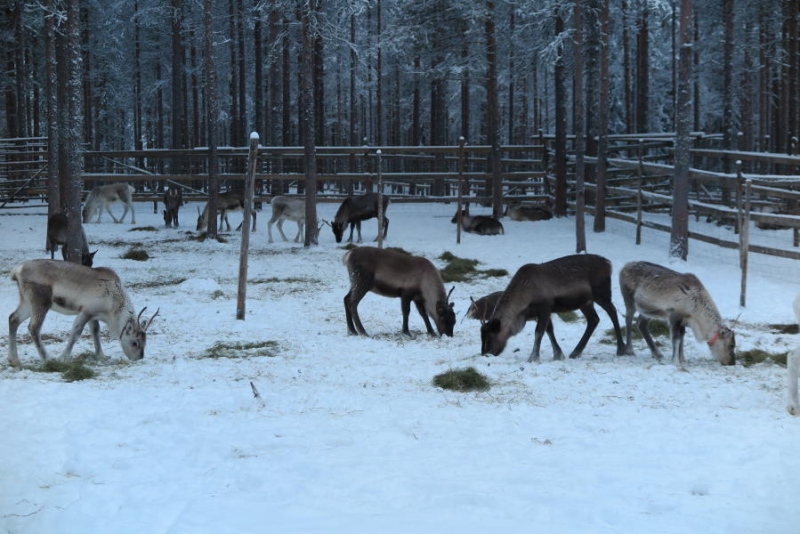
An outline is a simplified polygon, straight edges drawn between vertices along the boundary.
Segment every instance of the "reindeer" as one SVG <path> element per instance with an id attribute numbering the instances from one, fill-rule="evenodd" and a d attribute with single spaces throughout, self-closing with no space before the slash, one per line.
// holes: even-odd
<path id="1" fill-rule="evenodd" d="M 240 191 L 229 191 L 218 195 L 218 211 L 220 214 L 220 230 L 224 221 L 228 232 L 231 228 L 227 216 L 228 211 L 244 210 L 244 193 Z M 197 231 L 201 231 L 207 228 L 208 208 L 208 203 L 206 203 L 202 211 L 198 208 Z M 252 232 L 256 231 L 256 211 L 251 207 L 252 220 Z M 237 231 L 241 228 L 241 224 L 237 227 Z"/>
<path id="2" fill-rule="evenodd" d="M 165 207 L 162 211 L 166 227 L 179 227 L 179 211 L 180 207 L 183 203 L 182 198 L 182 190 L 181 186 L 171 185 L 164 192 L 163 202 Z"/>
<path id="3" fill-rule="evenodd" d="M 789 353 L 787 359 L 787 368 L 788 390 L 789 402 L 787 406 L 788 412 L 792 415 L 800 415 L 800 402 L 798 399 L 798 375 L 800 371 L 800 347 Z M 800 295 L 797 295 L 793 302 L 793 309 L 796 320 L 800 325 Z"/>
<path id="4" fill-rule="evenodd" d="M 375 193 L 367 193 L 360 196 L 348 196 L 342 203 L 336 213 L 331 226 L 337 243 L 341 243 L 344 232 L 348 224 L 350 225 L 350 235 L 347 242 L 352 242 L 353 238 L 353 230 L 356 229 L 358 233 L 358 243 L 362 243 L 361 228 L 361 221 L 367 220 L 378 216 L 378 195 Z M 383 198 L 383 236 L 385 239 L 388 232 L 389 220 L 385 215 L 389 202 L 389 197 L 384 195 Z"/>
<path id="5" fill-rule="evenodd" d="M 648 325 L 651 318 L 669 322 L 672 344 L 672 356 L 683 368 L 684 362 L 683 344 L 686 326 L 690 327 L 698 340 L 705 341 L 718 361 L 724 365 L 735 365 L 735 333 L 726 326 L 712 298 L 697 277 L 690 273 L 680 273 L 653 263 L 639 261 L 626 264 L 619 273 L 620 288 L 626 308 L 626 333 L 625 354 L 634 355 L 631 343 L 631 330 L 634 313 L 639 312 L 637 324 L 654 358 L 661 361 L 662 357 L 650 334 Z"/>
<path id="6" fill-rule="evenodd" d="M 346 252 L 343 257 L 343 263 L 348 270 L 351 286 L 344 298 L 344 304 L 349 335 L 367 335 L 358 313 L 358 304 L 369 291 L 382 296 L 400 298 L 403 317 L 402 332 L 410 337 L 408 323 L 411 302 L 414 302 L 424 322 L 429 335 L 436 335 L 429 319 L 433 319 L 439 335 L 453 336 L 453 329 L 456 321 L 453 305 L 449 300 L 452 290 L 446 294 L 442 279 L 438 271 L 427 259 L 395 251 L 370 247 L 359 247 Z"/>
<path id="7" fill-rule="evenodd" d="M 534 343 L 528 362 L 538 361 L 542 337 L 546 331 L 553 347 L 555 361 L 563 358 L 563 353 L 555 338 L 550 314 L 580 309 L 587 320 L 587 328 L 569 358 L 578 358 L 599 322 L 598 316 L 594 308 L 594 302 L 606 311 L 613 324 L 617 340 L 617 355 L 622 355 L 624 348 L 616 309 L 611 299 L 611 279 L 612 267 L 610 261 L 600 256 L 588 254 L 566 256 L 541 264 L 526 264 L 519 269 L 499 299 L 489 319 L 481 327 L 481 353 L 499 355 L 504 349 L 508 339 L 521 331 L 528 320 L 537 319 Z"/>
<path id="8" fill-rule="evenodd" d="M 277 228 L 283 240 L 288 241 L 282 229 L 284 221 L 288 219 L 297 223 L 298 230 L 293 242 L 299 242 L 305 225 L 305 199 L 298 197 L 289 197 L 280 195 L 275 197 L 271 200 L 272 216 L 267 225 L 268 235 L 268 242 L 273 243 L 272 231 L 271 230 L 273 224 L 277 221 Z"/>
<path id="9" fill-rule="evenodd" d="M 132 198 L 135 189 L 127 183 L 114 183 L 106 185 L 98 186 L 93 188 L 87 197 L 83 208 L 82 215 L 84 224 L 88 223 L 93 216 L 97 213 L 97 220 L 94 222 L 100 222 L 103 208 L 107 211 L 115 223 L 122 223 L 129 210 L 131 214 L 131 224 L 136 224 L 135 213 Z M 124 211 L 121 217 L 117 219 L 110 210 L 110 205 L 117 202 L 124 203 Z"/>
<path id="10" fill-rule="evenodd" d="M 513 200 L 508 202 L 506 209 L 505 214 L 511 221 L 539 221 L 552 219 L 553 216 L 552 207 L 547 204 L 541 205 L 525 203 L 517 200 Z"/>
<path id="11" fill-rule="evenodd" d="M 30 318 L 28 329 L 42 361 L 48 358 L 40 337 L 40 331 L 47 312 L 51 310 L 68 315 L 77 315 L 72 327 L 70 338 L 60 357 L 64 361 L 68 361 L 73 346 L 88 322 L 94 339 L 96 357 L 105 358 L 100 344 L 99 321 L 106 323 L 111 337 L 119 339 L 123 351 L 131 361 L 143 359 L 146 342 L 146 330 L 157 315 L 158 310 L 146 324 L 140 320 L 145 308 L 136 317 L 130 300 L 118 276 L 109 268 L 90 268 L 73 263 L 42 259 L 25 261 L 11 270 L 10 278 L 18 284 L 20 299 L 18 307 L 9 317 L 9 364 L 13 367 L 20 368 L 16 342 L 17 329 L 26 319 Z"/>
<path id="12" fill-rule="evenodd" d="M 496 218 L 488 216 L 470 216 L 467 210 L 461 210 L 461 219 L 462 229 L 469 233 L 474 233 L 480 235 L 500 235 L 504 234 L 504 229 L 502 223 Z M 455 224 L 458 222 L 459 214 L 457 212 L 450 221 Z"/>
<path id="13" fill-rule="evenodd" d="M 67 232 L 68 220 L 65 214 L 55 214 L 48 217 L 47 230 L 47 240 L 46 251 L 51 252 L 51 259 L 54 259 L 54 254 L 60 244 L 62 247 L 62 259 L 66 260 L 66 254 Z M 83 235 L 83 247 L 81 253 L 81 264 L 88 267 L 92 267 L 93 263 L 93 259 L 97 251 L 90 253 L 88 247 L 86 236 L 82 227 L 80 228 Z"/>

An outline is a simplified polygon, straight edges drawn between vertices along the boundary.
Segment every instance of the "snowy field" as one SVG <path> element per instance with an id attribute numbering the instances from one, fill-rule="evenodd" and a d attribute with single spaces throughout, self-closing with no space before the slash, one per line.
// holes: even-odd
<path id="1" fill-rule="evenodd" d="M 506 236 L 463 235 L 461 245 L 455 243 L 454 205 L 391 204 L 388 244 L 434 260 L 445 251 L 482 261 L 480 268 L 507 268 L 510 276 L 457 284 L 453 295 L 458 321 L 454 338 L 428 338 L 415 309 L 411 316 L 412 340 L 401 336 L 400 301 L 367 295 L 359 309 L 370 338 L 347 336 L 342 299 L 349 287 L 340 249 L 325 226 L 318 247 L 307 249 L 293 243 L 266 243 L 267 211 L 258 212 L 258 230 L 251 237 L 246 321 L 235 320 L 240 237 L 229 231 L 226 243 L 189 241 L 186 232 L 195 228 L 196 204 L 182 207 L 182 229 L 166 229 L 150 203 L 138 203 L 136 225 L 104 222 L 85 226 L 97 264 L 117 270 L 137 309 L 162 310 L 150 329 L 145 360 L 129 363 L 115 340 L 102 337 L 110 362 L 89 362 L 98 377 L 69 384 L 58 375 L 31 371 L 39 361 L 24 324 L 20 331 L 20 358 L 27 369 L 18 372 L 7 367 L 7 334 L 0 337 L 0 533 L 380 532 L 705 533 L 800 533 L 800 419 L 786 414 L 786 368 L 775 364 L 723 367 L 687 332 L 687 367 L 683 372 L 668 360 L 656 364 L 641 340 L 635 357 L 615 357 L 606 314 L 580 360 L 553 361 L 549 341 L 543 341 L 541 364 L 526 364 L 534 337 L 530 323 L 497 358 L 480 356 L 479 323 L 461 319 L 472 297 L 503 289 L 519 266 L 574 253 L 574 219 L 529 223 L 505 221 Z M 792 323 L 791 300 L 800 291 L 799 262 L 752 255 L 746 309 L 739 306 L 738 252 L 691 241 L 688 264 L 669 265 L 699 275 L 727 321 L 736 321 L 737 349 L 785 352 L 800 344 L 800 336 L 782 334 L 769 325 Z M 5 318 L 17 305 L 17 290 L 7 274 L 21 260 L 46 257 L 43 208 L 0 213 L 0 307 Z M 614 262 L 614 300 L 622 320 L 624 312 L 616 275 L 627 260 L 647 260 L 668 265 L 668 235 L 644 229 L 644 245 L 635 246 L 633 226 L 609 219 L 605 234 L 593 234 L 588 220 L 587 249 Z M 490 378 L 494 386 L 485 393 L 454 393 L 435 388 L 430 381 L 439 372 L 471 365 Z M 73 319 L 50 313 L 42 330 L 51 356 L 59 354 Z M 207 351 L 217 342 L 270 342 L 270 356 L 238 352 L 211 359 Z M 567 353 L 576 345 L 586 323 L 554 321 L 557 338 Z M 119 257 L 136 242 L 152 257 L 142 263 Z M 93 349 L 88 330 L 75 346 L 75 355 Z M 320 203 L 319 217 L 330 220 L 337 206 Z M 365 242 L 375 237 L 375 222 L 364 223 Z M 758 239 L 792 241 L 786 231 Z M 159 231 L 129 231 L 150 224 Z M 290 240 L 296 229 L 286 223 Z"/>

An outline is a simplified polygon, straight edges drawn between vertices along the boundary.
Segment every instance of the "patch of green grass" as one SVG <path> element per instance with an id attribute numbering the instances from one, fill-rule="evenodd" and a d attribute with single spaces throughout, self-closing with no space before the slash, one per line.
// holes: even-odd
<path id="1" fill-rule="evenodd" d="M 767 325 L 770 329 L 775 331 L 781 334 L 796 334 L 800 333 L 800 325 L 793 323 L 789 324 L 771 324 Z"/>
<path id="2" fill-rule="evenodd" d="M 71 382 L 94 378 L 96 374 L 93 370 L 87 367 L 79 360 L 75 360 L 68 362 L 64 362 L 60 360 L 48 359 L 39 367 L 33 367 L 30 369 L 37 372 L 56 373 L 61 373 L 63 378 L 67 381 Z"/>
<path id="3" fill-rule="evenodd" d="M 127 285 L 133 289 L 146 289 L 162 287 L 175 286 L 180 284 L 187 280 L 185 278 L 175 278 L 177 279 L 161 280 L 156 280 L 134 283 Z"/>
<path id="4" fill-rule="evenodd" d="M 277 278 L 279 277 L 272 277 L 268 278 L 257 278 L 249 280 L 248 283 L 253 284 L 261 284 L 284 283 L 291 283 L 314 284 L 320 284 L 323 282 L 321 280 L 313 278 L 293 277 Z"/>
<path id="5" fill-rule="evenodd" d="M 787 363 L 788 352 L 778 353 L 772 353 L 759 349 L 753 349 L 746 351 L 742 351 L 737 354 L 737 360 L 741 361 L 744 366 L 747 367 L 757 364 L 766 362 L 775 363 L 785 366 Z"/>
<path id="6" fill-rule="evenodd" d="M 488 379 L 474 368 L 470 367 L 459 369 L 453 369 L 435 376 L 432 381 L 434 385 L 443 389 L 462 392 L 475 391 L 485 391 L 489 389 L 491 385 Z"/>
<path id="7" fill-rule="evenodd" d="M 135 232 L 139 231 L 144 232 L 156 232 L 159 230 L 158 229 L 152 226 L 144 226 L 142 227 L 135 227 L 130 229 L 129 232 Z"/>
<path id="8" fill-rule="evenodd" d="M 651 320 L 648 325 L 650 334 L 653 338 L 666 337 L 670 337 L 670 330 L 669 326 L 666 322 L 654 320 Z M 641 333 L 638 328 L 638 325 L 634 322 L 631 327 L 631 340 L 639 340 L 643 339 Z M 613 329 L 606 330 L 607 335 L 611 336 L 615 336 Z M 622 325 L 621 324 L 624 336 L 624 323 Z"/>
<path id="9" fill-rule="evenodd" d="M 127 259 L 137 261 L 146 261 L 151 258 L 148 253 L 144 249 L 138 248 L 130 248 L 120 257 L 123 259 Z"/>
<path id="10" fill-rule="evenodd" d="M 199 234 L 192 234 L 187 231 L 187 240 L 191 241 L 204 242 L 208 239 L 207 232 L 202 232 Z M 226 243 L 229 241 L 221 235 L 219 233 L 216 238 L 216 241 L 220 243 Z"/>
<path id="11" fill-rule="evenodd" d="M 569 311 L 567 312 L 558 313 L 559 318 L 563 321 L 567 323 L 573 323 L 578 321 L 582 319 L 582 316 L 580 316 L 574 311 Z"/>
<path id="12" fill-rule="evenodd" d="M 229 358 L 234 359 L 238 358 L 266 356 L 267 357 L 273 357 L 277 356 L 280 348 L 279 342 L 268 340 L 267 341 L 251 342 L 217 342 L 204 352 L 202 357 L 215 359 L 222 358 Z"/>
<path id="13" fill-rule="evenodd" d="M 477 260 L 460 258 L 447 251 L 438 257 L 441 260 L 446 262 L 446 266 L 439 271 L 445 283 L 456 282 L 464 282 L 476 277 L 498 277 L 505 276 L 509 273 L 503 269 L 493 269 L 483 270 L 477 269 L 477 265 L 481 262 Z"/>

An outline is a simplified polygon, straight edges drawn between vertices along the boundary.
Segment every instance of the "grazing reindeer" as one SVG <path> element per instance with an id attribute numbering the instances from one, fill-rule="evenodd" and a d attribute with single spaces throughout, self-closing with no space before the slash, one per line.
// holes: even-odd
<path id="1" fill-rule="evenodd" d="M 229 191 L 218 195 L 218 211 L 220 214 L 220 230 L 224 221 L 229 232 L 231 228 L 227 216 L 228 211 L 234 211 L 243 210 L 244 206 L 244 193 L 240 191 Z M 207 228 L 208 208 L 208 203 L 206 203 L 202 211 L 198 208 L 198 217 L 196 230 L 201 231 Z M 256 231 L 256 211 L 251 207 L 252 220 L 252 232 Z M 242 227 L 240 223 L 237 231 Z"/>
<path id="2" fill-rule="evenodd" d="M 498 301 L 489 319 L 481 328 L 482 354 L 499 355 L 504 349 L 508 339 L 522 330 L 527 320 L 537 319 L 533 349 L 527 362 L 538 361 L 542 337 L 546 331 L 552 344 L 555 360 L 563 359 L 563 353 L 554 336 L 551 314 L 580 309 L 587 320 L 587 328 L 569 358 L 579 357 L 600 320 L 593 306 L 595 302 L 607 312 L 613 324 L 617 340 L 617 355 L 622 355 L 624 348 L 616 309 L 611 299 L 611 279 L 612 267 L 610 261 L 600 256 L 587 254 L 562 257 L 542 264 L 528 264 L 521 267 L 514 276 Z"/>
<path id="3" fill-rule="evenodd" d="M 620 288 L 626 307 L 626 335 L 625 354 L 634 355 L 631 343 L 631 330 L 634 313 L 639 312 L 637 324 L 654 358 L 659 360 L 663 357 L 650 335 L 648 324 L 652 318 L 669 322 L 671 334 L 673 359 L 684 365 L 683 344 L 686 326 L 690 327 L 698 340 L 705 341 L 718 361 L 724 365 L 735 365 L 735 333 L 725 325 L 713 300 L 697 277 L 690 273 L 680 273 L 656 264 L 640 261 L 627 263 L 619 273 Z"/>
<path id="4" fill-rule="evenodd" d="M 470 216 L 467 210 L 461 210 L 461 219 L 462 229 L 469 233 L 474 233 L 480 235 L 500 235 L 504 234 L 504 229 L 502 223 L 496 218 L 489 216 Z M 455 224 L 458 222 L 458 211 L 450 221 Z"/>
<path id="5" fill-rule="evenodd" d="M 62 259 L 66 260 L 66 249 L 68 220 L 65 214 L 55 214 L 48 217 L 47 230 L 47 242 L 46 251 L 51 252 L 51 259 L 54 259 L 54 254 L 60 244 L 62 247 Z M 93 259 L 97 251 L 89 253 L 86 237 L 82 227 L 81 229 L 83 236 L 83 248 L 81 252 L 81 264 L 88 267 L 92 267 L 93 263 Z"/>
<path id="6" fill-rule="evenodd" d="M 119 339 L 123 351 L 130 360 L 139 360 L 143 358 L 146 341 L 146 329 L 158 313 L 158 310 L 145 325 L 140 320 L 144 309 L 136 316 L 130 300 L 117 275 L 109 268 L 90 268 L 68 262 L 39 259 L 24 262 L 13 268 L 9 277 L 18 284 L 20 299 L 18 307 L 9 317 L 9 365 L 20 368 L 16 342 L 17 329 L 21 323 L 30 318 L 28 329 L 38 352 L 43 361 L 48 358 L 40 337 L 40 331 L 47 312 L 51 310 L 68 315 L 77 315 L 73 325 L 70 338 L 60 358 L 64 361 L 68 360 L 74 344 L 88 322 L 92 333 L 97 358 L 105 358 L 100 344 L 99 321 L 106 323 L 111 337 Z"/>
<path id="7" fill-rule="evenodd" d="M 103 208 L 107 211 L 115 223 L 121 223 L 130 209 L 131 215 L 131 224 L 136 224 L 135 213 L 132 198 L 135 189 L 127 183 L 116 183 L 94 187 L 90 192 L 85 202 L 82 213 L 84 224 L 88 223 L 93 216 L 97 213 L 97 220 L 94 222 L 100 222 Z M 110 205 L 117 202 L 124 203 L 124 211 L 121 217 L 117 219 L 110 210 Z"/>
<path id="8" fill-rule="evenodd" d="M 787 358 L 788 390 L 789 402 L 787 406 L 788 412 L 792 415 L 800 415 L 800 402 L 798 399 L 798 375 L 800 371 L 800 347 L 790 352 Z M 800 295 L 795 297 L 793 304 L 793 309 L 796 320 L 800 325 Z"/>
<path id="9" fill-rule="evenodd" d="M 444 284 L 438 271 L 427 259 L 399 252 L 371 247 L 359 247 L 346 252 L 343 257 L 343 263 L 347 268 L 351 284 L 351 288 L 344 298 L 344 303 L 348 332 L 354 335 L 367 335 L 359 317 L 357 307 L 367 292 L 371 291 L 382 296 L 400 298 L 403 317 L 402 332 L 410 337 L 408 323 L 411 302 L 414 302 L 430 335 L 436 335 L 429 319 L 433 319 L 439 335 L 453 336 L 453 329 L 456 321 L 453 305 L 449 300 L 450 294 L 445 292 Z"/>
<path id="10" fill-rule="evenodd" d="M 163 201 L 165 208 L 162 212 L 164 217 L 165 226 L 179 228 L 179 210 L 182 203 L 182 188 L 175 185 L 170 185 L 165 191 Z"/>
<path id="11" fill-rule="evenodd" d="M 298 229 L 297 234 L 294 239 L 294 242 L 299 242 L 305 225 L 305 199 L 298 197 L 289 197 L 280 195 L 275 197 L 271 200 L 272 216 L 267 225 L 268 235 L 268 242 L 273 244 L 272 230 L 272 225 L 277 222 L 277 228 L 283 240 L 288 241 L 282 229 L 283 224 L 285 220 L 296 221 Z"/>
<path id="12" fill-rule="evenodd" d="M 527 204 L 517 200 L 508 202 L 505 213 L 511 221 L 539 221 L 552 219 L 553 216 L 552 207 L 548 205 L 541 205 Z"/>
<path id="13" fill-rule="evenodd" d="M 358 242 L 362 243 L 361 228 L 361 221 L 367 220 L 378 216 L 378 197 L 377 193 L 367 193 L 360 196 L 350 196 L 345 199 L 340 206 L 335 215 L 334 220 L 331 225 L 337 243 L 341 243 L 344 232 L 348 224 L 350 225 L 350 235 L 347 242 L 352 242 L 353 238 L 353 230 L 356 229 L 358 233 Z M 385 239 L 388 232 L 389 220 L 386 216 L 386 212 L 389 202 L 389 197 L 384 195 L 383 198 L 383 236 Z"/>

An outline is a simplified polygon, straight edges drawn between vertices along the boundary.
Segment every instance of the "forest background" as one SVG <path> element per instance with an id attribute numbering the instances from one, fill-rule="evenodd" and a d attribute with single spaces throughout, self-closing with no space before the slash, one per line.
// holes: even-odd
<path id="1" fill-rule="evenodd" d="M 51 212 L 80 206 L 80 150 L 95 150 L 245 146 L 250 131 L 259 132 L 263 146 L 454 145 L 461 138 L 474 145 L 525 144 L 541 132 L 555 132 L 557 155 L 567 134 L 575 134 L 577 152 L 602 155 L 604 137 L 619 133 L 676 132 L 676 200 L 687 163 L 688 145 L 680 143 L 693 131 L 719 132 L 725 149 L 794 152 L 800 117 L 797 85 L 800 60 L 798 37 L 799 2 L 788 0 L 574 0 L 570 1 L 352 0 L 344 2 L 300 1 L 166 1 L 10 0 L 0 14 L 0 36 L 5 56 L 0 80 L 3 114 L 1 138 L 47 137 L 50 141 L 50 173 L 59 175 L 63 188 L 51 197 Z"/>

